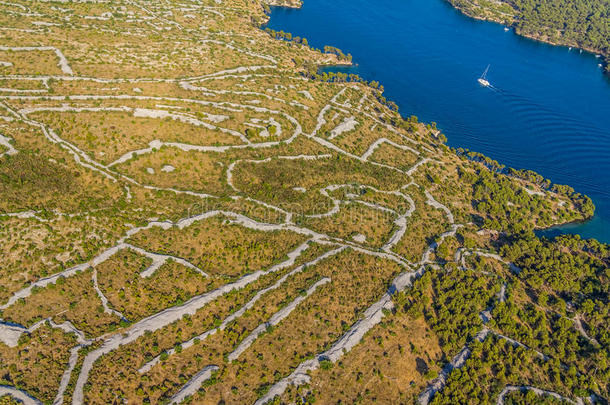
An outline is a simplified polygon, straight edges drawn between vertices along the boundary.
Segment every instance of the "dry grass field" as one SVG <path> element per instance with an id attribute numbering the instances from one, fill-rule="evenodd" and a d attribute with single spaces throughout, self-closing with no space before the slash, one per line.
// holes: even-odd
<path id="1" fill-rule="evenodd" d="M 261 29 L 268 4 L 258 0 L 47 2 L 12 0 L 0 4 L 0 404 L 29 403 L 61 404 L 260 403 L 495 403 L 497 398 L 525 402 L 549 398 L 521 385 L 536 387 L 574 401 L 591 396 L 608 399 L 608 247 L 573 239 L 551 242 L 536 238 L 532 230 L 589 217 L 593 207 L 587 198 L 526 172 L 500 170 L 484 157 L 447 147 L 432 127 L 401 116 L 383 99 L 379 88 L 362 81 L 325 80 L 314 73 L 318 66 L 338 63 L 338 58 L 295 41 L 279 41 Z"/>

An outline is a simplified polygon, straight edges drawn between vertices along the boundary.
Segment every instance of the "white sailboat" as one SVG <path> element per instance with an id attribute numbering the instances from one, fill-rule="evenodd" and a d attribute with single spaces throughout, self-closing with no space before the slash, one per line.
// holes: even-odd
<path id="1" fill-rule="evenodd" d="M 478 77 L 478 81 L 482 86 L 486 87 L 489 87 L 490 85 L 489 81 L 487 80 L 486 76 L 488 72 L 490 66 L 489 64 L 483 73 L 479 79 Z"/>

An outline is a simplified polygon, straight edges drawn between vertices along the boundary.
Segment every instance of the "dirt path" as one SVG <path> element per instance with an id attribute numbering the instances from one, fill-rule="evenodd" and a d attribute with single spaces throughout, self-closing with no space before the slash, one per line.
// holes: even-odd
<path id="1" fill-rule="evenodd" d="M 42 405 L 42 402 L 26 393 L 13 387 L 8 386 L 0 385 L 0 397 L 7 395 L 21 402 L 25 405 Z"/>
<path id="2" fill-rule="evenodd" d="M 585 403 L 579 398 L 575 401 L 569 398 L 563 396 L 555 392 L 542 389 L 530 386 L 515 386 L 509 385 L 504 388 L 499 395 L 496 402 L 497 405 L 504 405 L 504 398 L 508 393 L 516 391 L 526 392 L 529 391 L 533 392 L 539 396 L 550 396 L 562 401 L 575 405 L 582 405 Z"/>

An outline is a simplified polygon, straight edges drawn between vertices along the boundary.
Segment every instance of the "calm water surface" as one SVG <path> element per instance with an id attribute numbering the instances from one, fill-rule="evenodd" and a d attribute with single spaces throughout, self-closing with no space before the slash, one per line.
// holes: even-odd
<path id="1" fill-rule="evenodd" d="M 498 24 L 474 20 L 463 15 L 441 0 L 305 0 L 303 8 L 298 10 L 274 7 L 268 27 L 307 38 L 313 47 L 332 45 L 352 54 L 357 66 L 348 70 L 368 80 L 376 80 L 385 86 L 385 96 L 398 104 L 403 115 L 416 115 L 423 121 L 435 121 L 448 138 L 451 146 L 468 148 L 485 154 L 508 166 L 535 170 L 555 183 L 568 184 L 591 197 L 597 208 L 595 217 L 587 223 L 563 227 L 561 231 L 610 242 L 610 80 L 602 74 L 595 55 L 548 45 L 520 37 Z M 488 64 L 492 64 L 487 78 L 496 89 L 482 88 L 476 80 Z"/>

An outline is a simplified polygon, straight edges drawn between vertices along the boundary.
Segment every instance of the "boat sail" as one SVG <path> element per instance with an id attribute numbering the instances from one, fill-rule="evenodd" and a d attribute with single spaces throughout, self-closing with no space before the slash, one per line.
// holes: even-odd
<path id="1" fill-rule="evenodd" d="M 478 77 L 478 81 L 482 86 L 489 87 L 490 85 L 490 84 L 486 77 L 487 74 L 490 66 L 489 64 L 483 73 L 479 79 Z"/>

